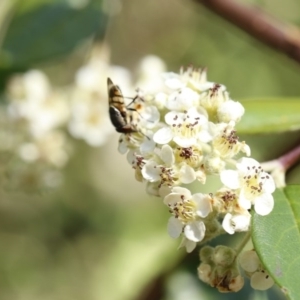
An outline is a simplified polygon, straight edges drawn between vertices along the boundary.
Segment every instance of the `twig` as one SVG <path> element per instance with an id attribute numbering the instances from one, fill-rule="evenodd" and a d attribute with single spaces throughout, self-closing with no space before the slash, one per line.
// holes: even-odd
<path id="1" fill-rule="evenodd" d="M 286 185 L 285 179 L 285 175 L 288 169 L 297 163 L 300 158 L 300 145 L 299 145 L 295 147 L 295 148 L 276 159 L 262 163 L 261 165 L 265 171 L 271 172 L 271 173 L 278 188 L 285 187 Z"/>
<path id="2" fill-rule="evenodd" d="M 2 47 L 2 46 L 8 27 L 13 16 L 13 15 L 17 2 L 16 0 L 0 0 L 1 1 L 0 6 L 0 51 Z"/>
<path id="3" fill-rule="evenodd" d="M 278 158 L 278 160 L 281 164 L 285 170 L 287 170 L 292 166 L 297 163 L 297 162 L 300 158 L 300 144 L 293 149 L 287 153 Z"/>
<path id="4" fill-rule="evenodd" d="M 280 22 L 257 7 L 244 5 L 232 0 L 193 0 L 203 5 L 228 21 L 242 29 L 250 35 L 273 48 L 274 48 L 300 63 L 300 30 L 294 26 Z"/>

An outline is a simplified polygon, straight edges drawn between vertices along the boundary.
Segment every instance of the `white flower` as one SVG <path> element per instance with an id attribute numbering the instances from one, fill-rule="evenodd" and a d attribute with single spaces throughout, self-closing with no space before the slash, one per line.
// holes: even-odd
<path id="1" fill-rule="evenodd" d="M 204 238 L 205 234 L 205 226 L 204 222 L 200 221 L 195 221 L 185 224 L 187 225 L 184 224 L 174 216 L 173 216 L 169 219 L 168 226 L 168 231 L 169 235 L 173 238 L 178 238 L 182 232 L 184 233 L 186 238 L 194 242 L 198 242 L 202 240 Z"/>
<path id="2" fill-rule="evenodd" d="M 186 70 L 182 68 L 181 67 L 180 74 L 172 73 L 173 72 L 163 74 L 163 77 L 165 81 L 165 85 L 169 88 L 173 90 L 178 90 L 185 87 L 189 87 L 196 91 L 200 93 L 209 89 L 213 87 L 214 83 L 210 82 L 207 81 L 206 69 L 205 68 L 201 69 L 200 67 L 199 69 L 192 67 L 194 66 L 189 66 Z"/>
<path id="3" fill-rule="evenodd" d="M 181 184 L 181 183 L 188 184 L 192 182 L 196 179 L 198 175 L 196 171 L 192 167 L 185 163 L 177 164 L 175 162 L 175 158 L 173 150 L 169 145 L 163 145 L 160 151 L 157 151 L 157 155 L 152 157 L 145 161 L 141 169 L 142 176 L 148 181 L 153 182 L 161 181 L 161 185 L 167 185 L 171 186 Z"/>
<path id="4" fill-rule="evenodd" d="M 203 152 L 201 148 L 202 147 L 191 146 L 193 147 L 187 147 L 183 148 L 181 147 L 177 147 L 174 149 L 174 153 L 176 157 L 176 162 L 180 163 L 183 162 L 189 165 L 195 169 L 197 169 L 199 168 L 201 163 L 202 163 L 203 157 Z"/>
<path id="5" fill-rule="evenodd" d="M 106 141 L 109 134 L 113 133 L 113 126 L 111 126 L 107 110 L 106 104 L 97 97 L 86 91 L 77 89 L 74 94 L 71 110 L 71 119 L 69 123 L 69 130 L 72 136 L 76 138 L 84 139 L 89 145 L 94 146 L 99 146 L 103 145 Z"/>
<path id="6" fill-rule="evenodd" d="M 217 111 L 219 122 L 225 122 L 227 123 L 231 121 L 238 122 L 239 122 L 244 113 L 245 110 L 241 103 L 233 101 L 234 100 L 229 100 L 221 104 Z"/>
<path id="7" fill-rule="evenodd" d="M 245 153 L 248 156 L 250 156 L 250 147 L 244 142 L 239 142 L 239 139 L 234 128 L 235 126 L 235 121 L 231 121 L 228 123 L 220 123 L 210 127 L 214 130 L 214 137 L 212 143 L 214 150 L 220 157 L 225 158 L 231 158 L 237 154 L 241 151 Z"/>
<path id="8" fill-rule="evenodd" d="M 208 122 L 207 118 L 203 115 L 198 113 L 195 108 L 190 108 L 187 112 L 181 113 L 174 112 L 172 111 L 166 114 L 165 120 L 169 127 L 164 127 L 160 129 L 154 134 L 153 139 L 156 143 L 160 144 L 164 144 L 168 143 L 172 140 L 181 147 L 185 148 L 190 147 L 197 144 L 198 141 L 206 143 L 210 141 L 212 138 L 208 130 Z"/>
<path id="9" fill-rule="evenodd" d="M 156 126 L 159 121 L 160 117 L 160 114 L 157 108 L 158 107 L 147 105 L 148 106 L 141 104 L 143 103 L 137 103 L 136 106 L 136 110 L 135 115 L 136 113 L 139 117 L 139 119 L 138 124 L 139 128 L 148 128 L 150 129 Z"/>
<path id="10" fill-rule="evenodd" d="M 238 202 L 239 198 L 238 190 L 232 190 L 225 187 L 220 188 L 215 194 L 213 198 L 213 205 L 218 212 L 223 214 L 230 213 L 234 215 L 245 214 L 245 212 L 248 213 L 248 211 L 243 208 L 241 208 Z"/>
<path id="11" fill-rule="evenodd" d="M 13 101 L 18 100 L 24 100 L 26 99 L 30 101 L 38 101 L 47 97 L 51 90 L 50 84 L 48 79 L 46 75 L 42 71 L 36 70 L 31 70 L 21 75 L 16 75 L 11 78 L 8 84 L 8 90 L 9 96 Z"/>
<path id="12" fill-rule="evenodd" d="M 102 87 L 100 83 L 103 81 L 103 71 L 107 72 L 108 68 L 108 67 L 107 63 L 106 63 L 101 60 L 97 60 L 93 59 L 85 65 L 79 68 L 76 73 L 75 76 L 75 82 L 76 86 L 82 89 L 93 91 L 99 91 L 99 88 L 104 91 L 104 84 Z"/>
<path id="13" fill-rule="evenodd" d="M 30 162 L 34 162 L 38 160 L 45 162 L 59 168 L 64 166 L 68 159 L 68 155 L 66 149 L 66 136 L 60 131 L 56 130 L 47 133 L 41 137 L 35 139 L 34 142 L 21 144 L 18 150 L 19 156 L 25 161 Z"/>
<path id="14" fill-rule="evenodd" d="M 189 88 L 183 88 L 178 91 L 176 91 L 169 95 L 169 96 L 166 102 L 166 106 L 169 110 L 174 111 L 178 111 L 178 112 L 187 110 L 191 108 L 196 106 L 199 99 L 199 94 Z"/>
<path id="15" fill-rule="evenodd" d="M 99 94 L 106 99 L 107 95 L 107 83 L 105 79 L 108 77 L 114 78 L 115 82 L 122 82 L 122 91 L 125 93 L 132 91 L 131 78 L 130 72 L 126 69 L 122 67 L 118 66 L 113 66 L 108 63 L 103 57 L 101 51 L 93 53 L 89 61 L 84 65 L 78 69 L 75 75 L 75 83 L 76 87 L 87 92 Z"/>
<path id="16" fill-rule="evenodd" d="M 37 160 L 39 157 L 39 151 L 37 146 L 33 143 L 30 143 L 29 142 L 21 144 L 18 150 L 18 153 L 21 158 L 25 161 L 29 162 L 33 162 Z"/>
<path id="17" fill-rule="evenodd" d="M 189 86 L 195 90 L 200 93 L 207 90 L 213 86 L 215 84 L 212 82 L 208 82 L 207 79 L 207 69 L 205 68 L 194 68 L 191 64 L 186 70 L 183 68 L 180 69 L 180 73 L 181 79 L 182 81 L 186 82 L 186 85 Z"/>
<path id="18" fill-rule="evenodd" d="M 199 242 L 204 238 L 205 234 L 205 225 L 203 221 L 202 221 L 212 210 L 209 196 L 199 193 L 192 195 L 188 189 L 180 187 L 174 187 L 171 193 L 164 198 L 164 203 L 168 206 L 170 211 L 174 215 L 169 219 L 168 226 L 168 232 L 171 237 L 177 238 L 183 233 L 188 240 L 195 242 Z"/>
<path id="19" fill-rule="evenodd" d="M 65 95 L 58 93 L 52 93 L 51 95 L 37 106 L 35 108 L 28 117 L 30 124 L 29 129 L 33 136 L 37 137 L 41 137 L 45 134 L 58 127 L 66 122 L 69 116 L 69 109 L 67 105 Z"/>
<path id="20" fill-rule="evenodd" d="M 274 205 L 274 200 L 272 194 L 275 189 L 275 184 L 273 178 L 267 173 L 263 171 L 261 167 L 257 161 L 251 158 L 242 158 L 236 166 L 238 170 L 223 170 L 220 175 L 221 180 L 223 184 L 231 189 L 240 189 L 238 202 L 240 206 L 245 209 L 250 209 L 252 203 L 253 204 L 256 212 L 261 215 L 265 215 L 269 214 L 272 210 Z"/>
<path id="21" fill-rule="evenodd" d="M 178 74 L 171 72 L 166 73 L 162 74 L 162 76 L 165 81 L 165 85 L 169 88 L 175 90 L 181 89 L 181 88 L 185 87 L 186 84 L 182 80 L 181 76 Z"/>
<path id="22" fill-rule="evenodd" d="M 217 175 L 224 169 L 225 165 L 224 159 L 223 161 L 220 156 L 213 153 L 211 154 L 206 156 L 205 160 L 204 161 L 204 167 L 207 174 L 213 174 Z"/>
<path id="23" fill-rule="evenodd" d="M 10 103 L 8 106 L 8 111 L 13 120 L 26 120 L 29 132 L 33 137 L 38 138 L 49 132 L 53 129 L 65 123 L 69 115 L 69 111 L 66 100 L 66 95 L 61 91 L 53 91 L 45 74 L 37 70 L 27 71 L 23 76 L 15 77 L 10 83 L 8 92 L 10 99 Z"/>
<path id="24" fill-rule="evenodd" d="M 138 80 L 136 84 L 137 87 L 142 87 L 144 92 L 150 93 L 154 93 L 158 91 L 160 91 L 164 88 L 164 84 L 160 75 L 164 72 L 165 72 L 166 68 L 165 62 L 160 58 L 154 55 L 147 55 L 141 60 L 139 64 L 137 74 L 138 72 Z"/>
<path id="25" fill-rule="evenodd" d="M 158 93 L 154 96 L 153 102 L 154 100 L 154 103 L 159 110 L 162 110 L 165 106 L 167 101 L 168 95 L 166 93 L 160 92 Z"/>
<path id="26" fill-rule="evenodd" d="M 161 179 L 160 174 L 161 174 L 161 170 L 158 164 L 153 160 L 148 160 L 145 164 L 142 169 L 142 172 L 143 178 L 150 182 L 156 182 L 160 180 Z"/>
<path id="27" fill-rule="evenodd" d="M 224 103 L 229 100 L 229 96 L 225 86 L 218 84 L 214 83 L 207 91 L 201 94 L 200 99 L 200 105 L 205 108 L 209 117 L 209 120 L 215 122 L 219 121 L 217 116 L 217 112 L 220 106 Z"/>
<path id="28" fill-rule="evenodd" d="M 222 224 L 224 230 L 230 234 L 234 234 L 236 232 L 248 231 L 250 223 L 251 217 L 251 215 L 247 212 L 249 211 L 245 211 L 244 214 L 238 214 L 232 215 L 231 213 L 227 213 L 224 218 Z"/>

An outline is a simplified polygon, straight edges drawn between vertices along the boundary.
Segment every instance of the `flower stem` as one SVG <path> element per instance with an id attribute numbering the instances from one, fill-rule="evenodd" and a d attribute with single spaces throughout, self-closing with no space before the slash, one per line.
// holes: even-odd
<path id="1" fill-rule="evenodd" d="M 251 236 L 251 231 L 248 231 L 244 236 L 244 237 L 240 244 L 235 248 L 237 255 L 237 257 L 239 253 L 243 250 L 245 246 L 248 242 Z"/>

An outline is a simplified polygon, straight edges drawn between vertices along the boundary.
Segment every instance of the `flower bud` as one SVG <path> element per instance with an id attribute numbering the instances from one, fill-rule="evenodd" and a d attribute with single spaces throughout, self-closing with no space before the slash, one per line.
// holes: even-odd
<path id="1" fill-rule="evenodd" d="M 198 272 L 198 276 L 200 280 L 204 282 L 209 284 L 210 282 L 211 269 L 212 269 L 210 265 L 205 263 L 201 263 L 197 270 Z"/>
<path id="2" fill-rule="evenodd" d="M 247 272 L 254 272 L 259 269 L 260 263 L 260 262 L 256 252 L 252 250 L 248 251 L 242 252 L 239 258 L 239 262 L 241 267 Z"/>
<path id="3" fill-rule="evenodd" d="M 257 271 L 259 272 L 255 272 L 251 277 L 250 284 L 253 289 L 260 290 L 266 290 L 272 287 L 274 283 L 274 280 L 269 276 L 267 272 L 263 271 Z"/>
<path id="4" fill-rule="evenodd" d="M 231 269 L 221 267 L 217 267 L 214 273 L 211 277 L 211 286 L 215 287 L 217 288 L 219 292 L 236 292 L 240 290 L 243 286 L 244 284 L 244 280 L 242 276 L 239 273 L 237 268 L 229 268 Z"/>
<path id="5" fill-rule="evenodd" d="M 210 174 L 218 174 L 223 170 L 225 166 L 225 162 L 217 155 L 208 155 L 204 161 L 204 167 L 207 173 Z"/>
<path id="6" fill-rule="evenodd" d="M 232 249 L 228 247 L 220 245 L 221 246 L 217 246 L 214 251 L 213 260 L 217 266 L 218 265 L 224 267 L 230 266 L 233 262 L 236 256 L 236 252 Z"/>
<path id="7" fill-rule="evenodd" d="M 210 246 L 205 246 L 201 248 L 199 255 L 200 255 L 200 259 L 202 262 L 206 262 L 208 263 L 212 262 L 212 257 L 214 252 L 214 248 Z"/>

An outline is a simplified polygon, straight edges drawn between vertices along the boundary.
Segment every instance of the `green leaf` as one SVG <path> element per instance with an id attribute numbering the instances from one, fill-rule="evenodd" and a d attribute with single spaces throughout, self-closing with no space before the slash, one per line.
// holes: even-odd
<path id="1" fill-rule="evenodd" d="M 245 109 L 245 113 L 240 122 L 237 126 L 238 133 L 241 134 L 272 133 L 296 130 L 300 130 L 300 99 L 292 98 L 288 98 L 282 99 L 277 98 L 273 99 L 259 99 L 247 100 L 241 101 Z"/>
<path id="2" fill-rule="evenodd" d="M 252 220 L 253 234 L 252 232 L 253 243 L 258 254 L 264 265 L 275 281 L 282 289 L 286 293 L 290 299 L 299 299 L 300 291 L 299 277 L 300 263 L 300 185 L 289 186 L 283 190 L 278 190 L 274 193 L 275 203 L 274 210 L 268 216 L 261 216 L 254 214 Z"/>
<path id="3" fill-rule="evenodd" d="M 0 58 L 0 66 L 8 68 L 24 66 L 32 64 L 40 61 L 67 54 L 71 51 L 83 41 L 97 34 L 101 39 L 104 35 L 107 18 L 105 14 L 101 11 L 99 3 L 95 2 L 91 2 L 91 4 L 81 9 L 74 9 L 63 3 L 57 3 L 42 5 L 31 10 L 16 14 L 8 29 Z"/>

